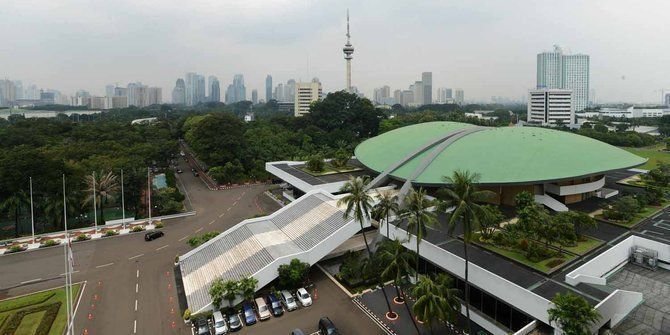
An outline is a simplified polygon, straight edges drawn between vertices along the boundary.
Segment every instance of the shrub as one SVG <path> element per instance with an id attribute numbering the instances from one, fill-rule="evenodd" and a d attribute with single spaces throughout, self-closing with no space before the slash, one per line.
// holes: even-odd
<path id="1" fill-rule="evenodd" d="M 302 262 L 298 259 L 295 258 L 291 260 L 290 264 L 284 264 L 279 266 L 278 271 L 279 276 L 278 280 L 278 284 L 281 288 L 292 289 L 296 288 L 302 285 L 307 277 L 310 267 L 309 263 Z"/>
<path id="2" fill-rule="evenodd" d="M 220 233 L 217 231 L 211 231 L 213 232 L 208 232 L 199 236 L 197 235 L 189 239 L 187 242 L 190 246 L 195 248 L 196 247 L 204 243 L 217 236 Z"/>
<path id="3" fill-rule="evenodd" d="M 518 248 L 524 251 L 527 251 L 529 246 L 529 244 L 527 240 L 525 239 L 520 239 L 518 243 Z"/>
<path id="4" fill-rule="evenodd" d="M 163 226 L 165 225 L 161 222 L 159 222 L 155 224 L 155 228 L 158 229 L 165 227 Z"/>
<path id="5" fill-rule="evenodd" d="M 531 261 L 536 263 L 546 259 L 545 254 L 544 256 L 543 248 L 541 247 L 536 243 L 529 243 L 526 253 L 526 257 Z"/>
<path id="6" fill-rule="evenodd" d="M 190 309 L 187 308 L 184 312 L 183 315 L 183 319 L 185 320 L 189 320 L 191 316 L 191 312 Z"/>
<path id="7" fill-rule="evenodd" d="M 90 236 L 86 234 L 79 234 L 81 235 L 77 235 L 77 237 L 73 240 L 77 241 L 77 242 L 90 240 Z"/>
<path id="8" fill-rule="evenodd" d="M 132 232 L 140 232 L 145 230 L 146 229 L 142 226 L 136 226 L 132 228 Z"/>
<path id="9" fill-rule="evenodd" d="M 41 242 L 40 248 L 45 247 L 49 247 L 59 245 L 60 243 L 52 239 L 48 239 Z"/>
<path id="10" fill-rule="evenodd" d="M 323 158 L 320 154 L 316 154 L 312 156 L 311 156 L 307 162 L 306 165 L 307 169 L 308 169 L 313 172 L 322 172 L 324 169 L 324 165 Z"/>
<path id="11" fill-rule="evenodd" d="M 546 264 L 549 268 L 553 268 L 565 262 L 565 259 L 563 258 L 555 258 L 557 259 L 553 259 Z"/>
<path id="12" fill-rule="evenodd" d="M 107 230 L 106 232 L 105 230 L 104 236 L 107 237 L 115 236 L 119 234 L 117 231 L 113 230 Z"/>
<path id="13" fill-rule="evenodd" d="M 13 245 L 8 249 L 6 253 L 13 253 L 22 251 L 27 250 L 21 245 Z"/>
<path id="14" fill-rule="evenodd" d="M 44 311 L 45 312 L 34 334 L 39 335 L 48 335 L 51 328 L 57 316 L 62 303 L 60 302 L 55 302 L 47 305 L 40 305 L 27 308 L 16 312 L 11 315 L 6 322 L 3 330 L 3 334 L 14 334 L 18 329 L 24 317 L 27 315 Z"/>

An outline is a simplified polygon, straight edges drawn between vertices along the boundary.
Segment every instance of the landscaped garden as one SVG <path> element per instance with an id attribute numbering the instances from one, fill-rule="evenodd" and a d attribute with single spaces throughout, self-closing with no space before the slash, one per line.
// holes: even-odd
<path id="1" fill-rule="evenodd" d="M 346 149 L 342 148 L 335 152 L 335 157 L 328 161 L 325 161 L 323 156 L 319 154 L 314 155 L 309 158 L 306 163 L 301 169 L 305 172 L 315 176 L 321 176 L 333 174 L 357 171 L 362 170 L 360 167 L 353 166 L 348 164 L 351 154 Z"/>
<path id="2" fill-rule="evenodd" d="M 657 166 L 659 162 L 661 163 L 670 164 L 670 154 L 667 150 L 666 144 L 657 144 L 652 146 L 637 148 L 632 148 L 626 147 L 624 149 L 632 153 L 645 158 L 649 159 L 645 164 L 639 167 L 641 169 L 651 170 Z"/>
<path id="3" fill-rule="evenodd" d="M 628 228 L 632 228 L 645 219 L 660 211 L 670 203 L 668 200 L 663 198 L 654 203 L 647 203 L 644 197 L 627 195 L 617 199 L 611 204 L 609 208 L 604 210 L 602 214 L 595 215 L 596 219 Z"/>
<path id="4" fill-rule="evenodd" d="M 67 321 L 65 304 L 66 302 L 64 288 L 59 288 L 20 297 L 0 301 L 0 334 L 31 335 L 59 335 L 63 334 Z M 75 302 L 80 288 L 80 284 L 75 284 L 72 289 Z"/>

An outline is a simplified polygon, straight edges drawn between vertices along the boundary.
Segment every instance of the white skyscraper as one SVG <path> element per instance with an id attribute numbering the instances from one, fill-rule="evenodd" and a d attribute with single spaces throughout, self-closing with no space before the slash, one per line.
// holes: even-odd
<path id="1" fill-rule="evenodd" d="M 572 90 L 558 89 L 537 89 L 529 91 L 529 101 L 527 107 L 527 121 L 544 125 L 554 125 L 560 123 L 567 125 L 574 124 L 573 94 Z"/>
<path id="2" fill-rule="evenodd" d="M 312 82 L 304 83 L 296 83 L 294 115 L 299 116 L 309 113 L 309 107 L 312 102 L 320 100 L 322 97 L 322 86 L 319 81 L 313 80 Z"/>
<path id="3" fill-rule="evenodd" d="M 567 89 L 573 91 L 573 109 L 578 112 L 589 106 L 590 78 L 590 61 L 588 55 L 580 54 L 564 54 L 562 50 L 559 46 L 554 46 L 553 52 L 544 52 L 537 55 L 537 89 Z"/>
<path id="4" fill-rule="evenodd" d="M 464 102 L 464 92 L 462 89 L 458 88 L 457 87 L 454 91 L 454 102 L 457 104 L 463 104 Z"/>

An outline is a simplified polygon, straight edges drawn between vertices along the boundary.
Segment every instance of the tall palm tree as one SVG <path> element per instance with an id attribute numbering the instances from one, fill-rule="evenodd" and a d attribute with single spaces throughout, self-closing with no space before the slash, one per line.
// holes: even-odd
<path id="1" fill-rule="evenodd" d="M 417 191 L 412 189 L 405 199 L 405 214 L 408 219 L 408 225 L 407 227 L 408 233 L 414 233 L 416 240 L 416 269 L 415 278 L 418 282 L 420 251 L 420 244 L 427 233 L 427 228 L 436 224 L 436 216 L 434 212 L 427 210 L 435 204 L 426 198 L 426 192 L 422 188 Z"/>
<path id="2" fill-rule="evenodd" d="M 48 222 L 52 222 L 54 226 L 54 229 L 60 230 L 64 230 L 63 197 L 57 195 L 52 197 L 48 196 L 44 197 L 41 205 Z M 76 208 L 75 204 L 81 203 L 77 200 L 77 196 L 74 192 L 66 194 L 67 211 L 68 215 L 74 215 Z"/>
<path id="3" fill-rule="evenodd" d="M 106 173 L 100 173 L 96 175 L 92 174 L 85 177 L 85 183 L 87 188 L 85 189 L 86 195 L 84 199 L 84 204 L 88 204 L 93 202 L 93 192 L 95 187 L 96 206 L 99 206 L 101 215 L 101 224 L 105 223 L 104 214 L 104 202 L 118 192 L 120 188 L 116 175 L 115 175 L 110 171 Z M 94 209 L 94 215 L 97 215 L 97 209 Z"/>
<path id="4" fill-rule="evenodd" d="M 468 270 L 469 265 L 468 248 L 474 234 L 479 228 L 479 218 L 485 215 L 485 208 L 481 203 L 491 198 L 495 194 L 487 190 L 479 190 L 476 186 L 480 179 L 480 174 L 457 170 L 450 176 L 442 177 L 447 185 L 441 192 L 441 198 L 444 200 L 440 206 L 444 209 L 453 209 L 448 222 L 450 235 L 454 231 L 455 227 L 460 223 L 463 229 L 463 240 L 465 265 L 464 278 L 465 285 L 464 296 L 469 333 L 472 333 L 470 322 L 469 297 Z"/>
<path id="5" fill-rule="evenodd" d="M 445 327 L 448 327 L 447 323 L 455 323 L 460 312 L 461 308 L 461 304 L 458 298 L 459 290 L 454 287 L 453 279 L 445 273 L 440 273 L 435 276 L 434 281 L 437 286 L 440 295 L 443 299 L 443 304 L 442 308 L 443 314 L 443 318 L 441 321 L 445 322 Z"/>
<path id="6" fill-rule="evenodd" d="M 0 209 L 9 212 L 7 213 L 14 216 L 15 224 L 15 237 L 19 237 L 19 217 L 21 210 L 22 206 L 29 203 L 28 197 L 24 191 L 20 190 L 4 200 L 0 205 Z"/>
<path id="7" fill-rule="evenodd" d="M 406 278 L 414 273 L 414 265 L 415 257 L 412 252 L 403 246 L 404 241 L 396 240 L 385 240 L 380 243 L 376 253 L 385 266 L 380 276 L 384 280 L 392 280 L 396 290 L 396 298 L 404 303 L 406 299 L 404 293 L 400 287 L 407 282 Z M 411 318 L 418 333 L 420 333 L 416 320 L 412 317 L 412 313 L 408 304 L 404 304 Z"/>
<path id="8" fill-rule="evenodd" d="M 378 202 L 373 208 L 372 214 L 373 218 L 381 223 L 380 226 L 386 223 L 386 229 L 387 233 L 386 235 L 390 240 L 389 229 L 389 219 L 390 215 L 399 212 L 399 205 L 397 200 L 397 196 L 392 194 L 392 192 L 388 191 L 383 191 L 378 193 L 377 198 Z"/>
<path id="9" fill-rule="evenodd" d="M 412 291 L 413 294 L 417 299 L 412 308 L 417 318 L 430 327 L 429 328 L 432 335 L 433 332 L 432 324 L 434 320 L 441 320 L 445 318 L 443 309 L 445 304 L 440 294 L 440 288 L 428 275 L 420 275 L 418 280 Z"/>
<path id="10" fill-rule="evenodd" d="M 368 177 L 352 177 L 339 191 L 348 193 L 344 197 L 338 200 L 338 205 L 344 204 L 346 207 L 343 217 L 346 219 L 353 216 L 354 219 L 359 222 L 364 241 L 369 258 L 372 262 L 373 257 L 363 225 L 364 221 L 370 220 L 370 215 L 373 201 L 372 197 L 368 194 L 365 186 L 368 182 Z M 387 304 L 389 317 L 395 315 L 391 308 L 388 297 L 385 291 L 384 285 L 381 281 L 381 277 L 377 277 L 380 281 L 380 285 Z"/>

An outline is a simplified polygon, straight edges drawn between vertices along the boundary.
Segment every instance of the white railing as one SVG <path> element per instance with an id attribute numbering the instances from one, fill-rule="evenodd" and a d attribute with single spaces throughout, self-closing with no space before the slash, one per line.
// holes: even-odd
<path id="1" fill-rule="evenodd" d="M 623 290 L 616 290 L 594 307 L 600 313 L 601 317 L 591 328 L 593 333 L 597 333 L 598 329 L 609 321 L 610 323 L 609 327 L 614 327 L 620 323 L 630 312 L 643 302 L 643 295 L 642 293 Z"/>
<path id="2" fill-rule="evenodd" d="M 541 195 L 537 194 L 538 195 L 534 195 L 534 201 L 538 203 L 544 205 L 557 212 L 561 212 L 568 211 L 569 209 L 566 205 L 557 200 L 550 196 L 545 194 Z"/>
<path id="3" fill-rule="evenodd" d="M 581 184 L 560 186 L 552 183 L 548 183 L 544 185 L 545 192 L 550 193 L 561 196 L 579 194 L 581 194 L 595 191 L 605 186 L 606 179 L 604 175 L 601 179 L 591 182 Z"/>
<path id="4" fill-rule="evenodd" d="M 537 320 L 534 320 L 528 324 L 512 335 L 526 335 L 532 332 L 537 326 Z"/>
<path id="5" fill-rule="evenodd" d="M 322 190 L 331 193 L 337 193 L 346 182 L 347 181 L 342 181 L 330 183 L 326 183 L 317 185 L 312 185 L 293 175 L 275 166 L 277 164 L 286 164 L 290 166 L 303 164 L 306 162 L 298 161 L 279 161 L 275 162 L 267 162 L 265 166 L 266 171 L 290 184 L 294 187 L 306 193 L 311 191 Z"/>

